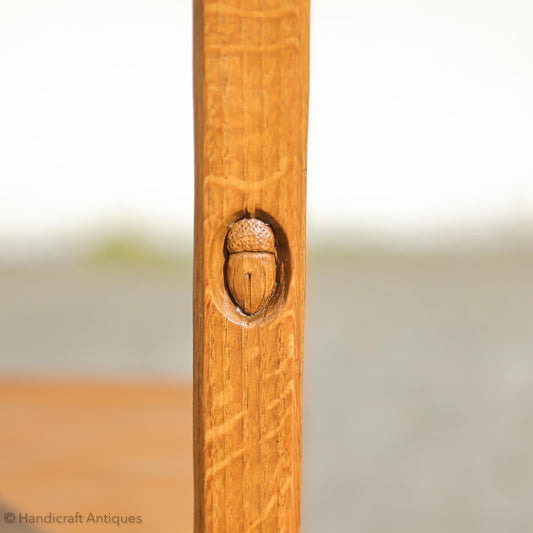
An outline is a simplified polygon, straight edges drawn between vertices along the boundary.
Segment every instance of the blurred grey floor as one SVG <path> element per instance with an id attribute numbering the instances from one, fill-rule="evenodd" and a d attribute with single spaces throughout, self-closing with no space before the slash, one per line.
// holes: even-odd
<path id="1" fill-rule="evenodd" d="M 75 267 L 53 267 L 21 270 L 13 269 L 0 272 L 0 371 L 3 375 L 115 377 L 147 377 L 192 380 L 192 290 L 189 282 L 193 272 L 165 266 L 94 265 Z"/>
<path id="2" fill-rule="evenodd" d="M 533 528 L 533 257 L 509 254 L 500 256 L 374 256 L 309 259 L 308 304 L 306 331 L 303 533 L 525 533 Z M 192 333 L 190 271 L 159 267 L 125 268 L 91 267 L 6 270 L 0 273 L 0 369 L 1 375 L 149 377 L 190 381 L 192 369 Z"/>
<path id="3" fill-rule="evenodd" d="M 506 257 L 442 257 L 390 259 L 371 258 L 348 263 L 338 261 L 310 267 L 306 364 L 306 403 L 304 495 L 304 531 L 308 533 L 334 532 L 381 533 L 521 533 L 533 530 L 533 258 L 510 256 Z"/>

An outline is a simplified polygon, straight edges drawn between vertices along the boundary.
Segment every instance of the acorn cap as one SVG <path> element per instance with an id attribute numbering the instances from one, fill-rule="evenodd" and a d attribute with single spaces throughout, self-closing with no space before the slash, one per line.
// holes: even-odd
<path id="1" fill-rule="evenodd" d="M 229 253 L 248 252 L 264 252 L 275 253 L 275 241 L 273 232 L 269 225 L 255 218 L 242 218 L 233 224 L 228 233 L 226 244 Z"/>

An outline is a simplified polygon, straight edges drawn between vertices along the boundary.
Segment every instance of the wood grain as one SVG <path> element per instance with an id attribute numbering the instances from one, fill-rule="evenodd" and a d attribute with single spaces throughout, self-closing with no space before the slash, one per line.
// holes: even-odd
<path id="1" fill-rule="evenodd" d="M 194 407 L 195 533 L 296 532 L 300 531 L 303 320 L 305 283 L 305 193 L 308 90 L 308 50 L 309 0 L 220 1 L 195 0 L 195 149 L 196 157 L 194 331 Z M 274 297 L 259 313 L 249 316 L 239 310 L 228 293 L 224 274 L 227 262 L 225 242 L 231 224 L 243 217 L 256 217 L 271 226 L 276 239 L 277 283 Z"/>

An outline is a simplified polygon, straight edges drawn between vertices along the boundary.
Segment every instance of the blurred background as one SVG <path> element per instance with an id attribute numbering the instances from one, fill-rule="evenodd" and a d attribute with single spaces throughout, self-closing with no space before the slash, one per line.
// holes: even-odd
<path id="1" fill-rule="evenodd" d="M 306 323 L 303 533 L 525 532 L 533 529 L 533 331 L 533 4 L 527 1 L 479 0 L 312 0 L 311 77 L 308 194 L 308 301 Z M 192 521 L 192 475 L 191 454 L 193 141 L 192 78 L 192 2 L 181 0 L 0 0 L 0 480 L 0 531 L 74 531 L 80 527 L 52 524 L 5 524 L 3 512 L 28 513 L 142 515 L 145 532 L 190 532 Z"/>

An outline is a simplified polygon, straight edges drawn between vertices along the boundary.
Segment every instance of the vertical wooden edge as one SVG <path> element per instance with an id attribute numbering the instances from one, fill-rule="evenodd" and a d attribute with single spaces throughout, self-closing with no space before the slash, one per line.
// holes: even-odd
<path id="1" fill-rule="evenodd" d="M 278 460 L 276 477 L 287 483 L 276 485 L 277 505 L 287 507 L 277 514 L 278 532 L 295 533 L 299 531 L 301 503 L 302 408 L 303 376 L 303 341 L 306 271 L 306 199 L 309 51 L 309 0 L 294 0 L 294 9 L 299 20 L 295 41 L 299 56 L 294 81 L 298 85 L 286 100 L 301 103 L 301 114 L 291 112 L 286 115 L 299 118 L 298 123 L 291 119 L 294 127 L 290 142 L 295 152 L 289 152 L 289 161 L 277 162 L 285 179 L 291 173 L 282 167 L 294 167 L 294 188 L 289 195 L 296 205 L 283 205 L 281 230 L 290 230 L 287 250 L 295 279 L 290 280 L 290 304 L 288 308 L 289 325 L 278 327 L 281 320 L 276 314 L 268 326 L 268 321 L 250 322 L 250 327 L 242 326 L 242 337 L 232 322 L 217 322 L 231 338 L 231 344 L 247 351 L 247 356 L 252 357 L 251 343 L 278 342 L 280 357 L 282 349 L 290 355 L 275 368 L 276 361 L 270 360 L 268 366 L 250 367 L 249 382 L 255 385 L 253 402 L 258 403 L 257 396 L 262 389 L 261 379 L 257 382 L 257 373 L 262 367 L 272 374 L 280 371 L 278 383 L 269 387 L 278 390 L 281 414 L 285 408 L 285 395 L 287 399 L 287 412 L 279 418 L 288 420 L 288 428 L 277 446 Z M 194 328 L 193 426 L 194 452 L 194 513 L 195 533 L 257 531 L 274 532 L 273 521 L 263 525 L 255 519 L 246 522 L 244 517 L 234 529 L 228 530 L 225 525 L 232 511 L 230 506 L 216 508 L 224 514 L 219 525 L 212 523 L 213 494 L 217 489 L 206 471 L 212 470 L 210 454 L 206 462 L 206 434 L 208 446 L 212 446 L 213 398 L 205 378 L 213 374 L 213 361 L 204 361 L 205 351 L 210 349 L 211 343 L 204 330 L 205 324 L 212 325 L 211 314 L 214 304 L 211 292 L 206 298 L 206 286 L 212 284 L 210 264 L 213 260 L 208 243 L 203 241 L 213 239 L 213 227 L 206 225 L 206 218 L 213 214 L 209 206 L 210 192 L 205 189 L 206 166 L 210 168 L 211 149 L 206 151 L 204 135 L 209 131 L 206 122 L 213 111 L 213 94 L 205 91 L 206 78 L 210 88 L 217 85 L 212 83 L 212 69 L 206 68 L 204 51 L 214 54 L 209 35 L 205 34 L 205 16 L 212 23 L 214 1 L 206 8 L 207 0 L 193 0 L 194 56 L 193 62 L 194 76 L 195 171 L 193 324 Z M 276 184 L 277 189 L 270 192 L 265 214 L 276 215 L 274 194 L 280 192 L 278 187 L 293 187 L 290 181 Z M 269 508 L 269 501 L 263 496 L 255 501 L 260 505 L 260 512 L 253 508 L 254 516 L 264 515 L 264 511 Z M 228 487 L 221 485 L 234 477 L 229 472 L 224 481 L 217 476 L 217 483 L 224 492 Z M 270 414 L 262 412 L 261 424 L 266 428 L 270 423 Z M 247 490 L 258 491 L 257 486 L 243 487 L 244 499 L 248 499 Z M 255 204 L 259 189 L 252 189 Z M 246 212 L 246 202 L 234 208 L 233 213 L 244 206 Z M 206 483 L 210 484 L 210 496 L 206 496 Z M 212 181 L 220 175 L 210 171 Z M 237 418 L 229 413 L 227 422 Z M 226 437 L 226 446 L 230 446 L 231 437 Z M 275 337 L 265 339 L 263 335 L 280 335 Z M 284 438 L 291 447 L 285 449 Z M 208 506 L 211 510 L 206 517 L 205 511 Z M 262 472 L 271 472 L 265 465 Z M 283 59 L 283 69 L 289 63 Z M 243 454 L 244 468 L 246 472 L 246 460 Z M 226 4 L 220 1 L 217 8 Z M 246 87 L 250 95 L 253 89 Z M 259 213 L 263 205 L 257 205 Z M 270 354 L 275 348 L 267 348 Z M 290 387 L 294 386 L 292 398 Z M 238 506 L 234 496 L 234 507 Z M 292 83 L 287 78 L 284 83 Z"/>
<path id="2" fill-rule="evenodd" d="M 203 33 L 203 0 L 193 0 L 193 76 L 194 120 L 195 178 L 194 235 L 193 312 L 193 445 L 194 477 L 194 517 L 195 531 L 203 531 L 204 527 L 202 510 L 204 503 L 203 481 L 199 477 L 204 470 L 204 425 L 201 419 L 203 411 L 201 401 L 202 397 L 203 373 L 203 338 L 202 331 L 204 322 L 202 313 L 204 300 L 203 286 L 204 282 L 203 222 L 203 189 L 202 185 L 203 171 L 204 96 L 203 92 L 204 76 L 203 53 L 204 44 Z"/>

